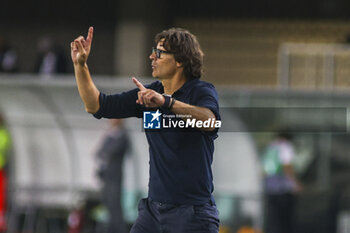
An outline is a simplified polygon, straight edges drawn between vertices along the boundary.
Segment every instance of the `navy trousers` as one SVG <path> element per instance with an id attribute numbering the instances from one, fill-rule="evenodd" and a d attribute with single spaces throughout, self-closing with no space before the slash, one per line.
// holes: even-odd
<path id="1" fill-rule="evenodd" d="M 130 233 L 219 233 L 219 224 L 218 211 L 215 205 L 211 202 L 201 205 L 178 205 L 162 203 L 154 201 L 149 198 L 145 198 L 140 200 L 138 207 L 139 212 L 138 217 L 131 230 Z"/>

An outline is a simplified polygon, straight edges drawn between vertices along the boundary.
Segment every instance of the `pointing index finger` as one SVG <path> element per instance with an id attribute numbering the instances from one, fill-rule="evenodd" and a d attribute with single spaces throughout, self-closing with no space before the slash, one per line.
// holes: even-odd
<path id="1" fill-rule="evenodd" d="M 88 43 L 91 43 L 93 36 L 93 30 L 94 30 L 92 26 L 90 26 L 88 32 L 88 34 L 86 40 Z"/>
<path id="2" fill-rule="evenodd" d="M 139 82 L 134 76 L 132 79 L 135 84 L 139 89 L 140 91 L 145 90 L 146 90 L 146 89 L 141 82 Z"/>

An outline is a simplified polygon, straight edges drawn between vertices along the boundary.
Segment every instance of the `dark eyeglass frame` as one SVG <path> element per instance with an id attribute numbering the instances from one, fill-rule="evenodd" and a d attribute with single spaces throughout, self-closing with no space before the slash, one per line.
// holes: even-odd
<path id="1" fill-rule="evenodd" d="M 161 54 L 163 53 L 166 54 L 173 54 L 171 52 L 163 50 L 158 49 L 154 47 L 152 47 L 152 53 L 155 53 L 158 60 L 159 59 L 161 58 Z"/>

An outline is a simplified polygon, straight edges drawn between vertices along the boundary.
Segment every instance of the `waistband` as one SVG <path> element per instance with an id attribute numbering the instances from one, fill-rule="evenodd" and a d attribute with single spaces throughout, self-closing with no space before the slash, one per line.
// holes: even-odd
<path id="1" fill-rule="evenodd" d="M 153 203 L 159 205 L 177 206 L 188 205 L 200 206 L 201 205 L 210 204 L 212 206 L 216 205 L 215 200 L 213 196 L 211 196 L 211 198 L 207 201 L 201 204 L 174 204 L 165 202 L 161 202 L 154 200 L 150 197 L 147 198 L 147 200 L 151 203 Z"/>

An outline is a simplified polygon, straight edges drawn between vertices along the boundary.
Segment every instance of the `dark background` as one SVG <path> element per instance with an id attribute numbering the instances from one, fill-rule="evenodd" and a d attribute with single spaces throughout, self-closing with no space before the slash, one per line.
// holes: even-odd
<path id="1" fill-rule="evenodd" d="M 24 1 L 2 0 L 0 4 L 0 19 L 5 20 L 27 19 L 43 21 L 43 19 L 54 22 L 72 20 L 77 21 L 96 20 L 106 23 L 121 17 L 143 18 L 161 15 L 166 15 L 169 20 L 179 17 L 222 17 L 267 18 L 293 18 L 316 19 L 323 18 L 350 19 L 350 2 L 346 0 L 291 0 L 287 1 L 273 0 L 258 0 L 230 1 L 220 0 L 212 1 L 190 0 L 166 1 L 153 0 L 149 1 L 124 1 L 102 0 L 98 1 L 92 0 L 79 0 L 73 1 L 63 0 L 59 1 L 53 0 L 40 0 Z M 125 5 L 131 5 L 130 9 L 125 9 Z M 123 8 L 123 14 L 117 11 Z"/>
<path id="2" fill-rule="evenodd" d="M 199 18 L 214 19 L 252 19 L 256 20 L 272 19 L 299 20 L 350 19 L 350 1 L 342 0 L 292 0 L 288 1 L 270 0 L 227 1 L 223 0 L 210 1 L 190 0 L 167 1 L 157 0 L 142 1 L 138 0 L 78 0 L 74 1 L 62 0 L 42 0 L 24 1 L 0 0 L 0 35 L 19 51 L 19 72 L 32 73 L 39 39 L 44 36 L 52 36 L 64 50 L 68 59 L 68 73 L 73 72 L 68 56 L 70 52 L 69 43 L 79 35 L 86 35 L 88 27 L 92 25 L 95 27 L 94 54 L 90 59 L 90 64 L 95 74 L 120 75 L 115 68 L 116 26 L 124 22 L 137 21 L 144 23 L 147 27 L 148 33 L 144 39 L 148 47 L 152 46 L 152 39 L 155 33 L 172 26 L 180 19 L 188 18 L 195 19 Z M 148 65 L 144 70 L 150 71 Z"/>

